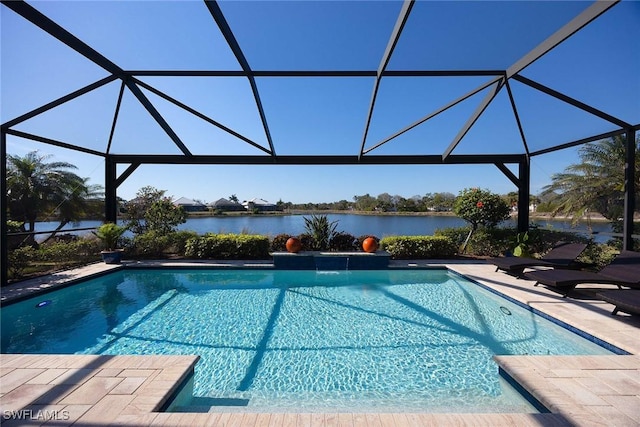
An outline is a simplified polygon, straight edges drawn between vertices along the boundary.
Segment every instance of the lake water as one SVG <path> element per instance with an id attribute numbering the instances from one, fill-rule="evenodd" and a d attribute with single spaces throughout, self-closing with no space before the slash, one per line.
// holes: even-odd
<path id="1" fill-rule="evenodd" d="M 339 214 L 327 214 L 328 220 L 337 222 L 336 230 L 349 233 L 357 237 L 367 234 L 371 234 L 381 238 L 392 235 L 431 235 L 438 229 L 463 226 L 467 223 L 458 217 L 450 216 L 412 215 L 364 215 L 341 213 Z M 305 217 L 310 218 L 309 214 L 301 215 L 237 215 L 189 218 L 186 223 L 179 225 L 180 230 L 191 230 L 201 234 L 209 232 L 218 233 L 241 233 L 260 234 L 272 236 L 282 233 L 297 235 L 305 231 Z M 588 233 L 586 224 L 581 224 L 576 228 L 572 229 L 570 221 L 537 219 L 532 221 L 542 228 L 548 228 L 558 230 L 570 230 Z M 96 227 L 100 225 L 101 221 L 82 221 L 73 225 L 69 224 L 65 229 L 90 227 Z M 611 233 L 610 224 L 597 222 L 592 224 L 592 231 L 600 233 Z M 46 231 L 54 229 L 59 223 L 53 222 L 41 222 L 36 224 L 36 231 Z M 604 235 L 599 235 L 594 239 L 598 242 L 606 242 L 611 237 Z M 511 220 L 502 224 L 515 227 L 515 220 Z M 86 231 L 77 234 L 90 233 Z"/>

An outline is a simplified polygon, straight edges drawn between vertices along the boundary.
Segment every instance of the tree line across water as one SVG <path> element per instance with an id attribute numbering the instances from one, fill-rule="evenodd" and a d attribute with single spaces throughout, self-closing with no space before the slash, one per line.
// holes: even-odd
<path id="1" fill-rule="evenodd" d="M 290 210 L 319 210 L 374 212 L 442 212 L 451 211 L 455 202 L 456 195 L 448 192 L 439 192 L 435 193 L 428 193 L 422 196 L 418 195 L 408 198 L 398 195 L 392 195 L 388 193 L 383 193 L 376 196 L 372 196 L 368 193 L 364 195 L 357 195 L 353 197 L 353 201 L 342 200 L 333 202 L 295 204 L 290 202 L 277 202 L 282 208 Z"/>

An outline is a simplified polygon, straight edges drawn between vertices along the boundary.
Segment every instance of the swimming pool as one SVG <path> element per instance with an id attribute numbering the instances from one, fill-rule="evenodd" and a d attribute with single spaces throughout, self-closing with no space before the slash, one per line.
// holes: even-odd
<path id="1" fill-rule="evenodd" d="M 193 382 L 194 399 L 184 404 L 190 407 L 215 405 L 256 410 L 392 410 L 440 412 L 535 412 L 534 408 L 500 377 L 493 354 L 607 354 L 611 352 L 446 270 L 314 271 L 242 270 L 129 270 L 121 271 L 2 308 L 2 353 L 164 354 L 200 354 Z"/>

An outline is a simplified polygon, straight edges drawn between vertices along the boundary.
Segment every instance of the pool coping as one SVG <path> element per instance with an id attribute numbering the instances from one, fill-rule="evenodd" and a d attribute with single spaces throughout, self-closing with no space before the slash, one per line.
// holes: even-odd
<path id="1" fill-rule="evenodd" d="M 611 316 L 611 304 L 601 301 L 565 298 L 543 287 L 533 287 L 532 282 L 493 271 L 494 267 L 483 261 L 419 260 L 415 261 L 393 261 L 391 268 L 447 268 L 510 298 L 623 349 L 632 354 L 624 356 L 494 356 L 498 366 L 552 412 L 540 414 L 325 413 L 255 413 L 251 412 L 195 414 L 155 412 L 161 399 L 166 401 L 181 383 L 197 361 L 197 356 L 109 356 L 108 362 L 122 368 L 122 372 L 94 365 L 96 359 L 104 356 L 45 355 L 0 355 L 0 405 L 4 411 L 35 407 L 52 411 L 69 411 L 70 419 L 86 421 L 100 413 L 103 424 L 114 423 L 120 425 L 205 425 L 233 423 L 237 425 L 408 425 L 570 425 L 640 425 L 640 343 L 637 339 L 640 318 L 625 315 Z M 63 272 L 35 283 L 25 283 L 11 288 L 22 290 L 5 295 L 6 288 L 2 288 L 2 298 L 8 300 L 69 285 L 90 276 L 126 267 L 237 268 L 269 268 L 269 262 L 202 262 L 144 261 L 112 267 L 102 264 L 93 264 L 87 268 Z M 54 399 L 49 390 L 64 369 L 85 369 L 87 379 L 77 386 L 67 385 L 66 392 Z M 141 381 L 138 371 L 140 366 L 155 366 L 153 376 Z M 95 403 L 69 403 L 84 393 Z M 77 368 L 83 363 L 88 363 L 86 368 Z M 32 411 L 17 414 L 40 414 Z M 18 420 L 7 420 L 7 426 Z"/>

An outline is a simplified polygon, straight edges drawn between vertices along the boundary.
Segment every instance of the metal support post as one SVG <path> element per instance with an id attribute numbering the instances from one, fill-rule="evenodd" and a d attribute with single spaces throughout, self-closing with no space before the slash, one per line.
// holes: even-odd
<path id="1" fill-rule="evenodd" d="M 117 163 L 112 159 L 111 155 L 107 155 L 105 159 L 105 221 L 115 223 L 117 220 L 117 186 L 116 181 L 117 167 Z"/>
<path id="2" fill-rule="evenodd" d="M 633 250 L 633 239 L 632 237 L 634 230 L 635 196 L 636 189 L 635 188 L 635 159 L 636 155 L 635 132 L 633 129 L 626 129 L 626 149 L 624 197 L 623 237 L 623 248 L 627 250 Z"/>
<path id="3" fill-rule="evenodd" d="M 530 193 L 530 161 L 528 158 L 519 162 L 518 208 L 518 232 L 525 232 L 529 230 L 529 215 Z"/>
<path id="4" fill-rule="evenodd" d="M 0 136 L 0 152 L 1 164 L 0 190 L 2 203 L 0 205 L 0 241 L 2 242 L 0 252 L 0 257 L 1 285 L 3 286 L 8 283 L 8 231 L 7 222 L 8 218 L 7 211 L 7 169 L 6 132 L 2 129 Z"/>

